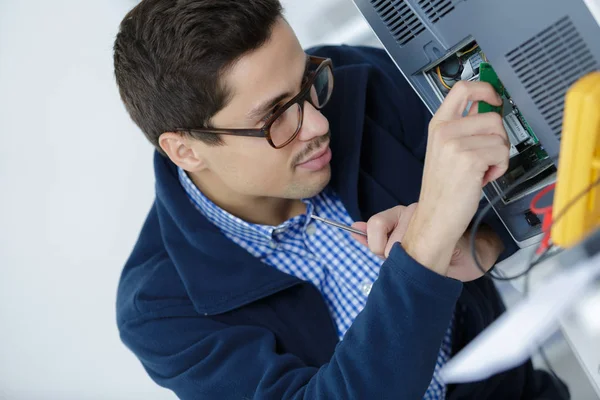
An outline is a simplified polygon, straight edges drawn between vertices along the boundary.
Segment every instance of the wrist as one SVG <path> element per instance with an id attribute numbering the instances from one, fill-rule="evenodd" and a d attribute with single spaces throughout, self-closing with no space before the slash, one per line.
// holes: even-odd
<path id="1" fill-rule="evenodd" d="M 402 245 L 407 253 L 420 264 L 441 275 L 446 276 L 448 272 L 450 261 L 456 245 L 456 240 L 443 232 L 439 223 L 435 223 L 434 219 L 430 216 L 425 216 L 419 215 L 418 208 L 410 223 L 402 241 Z"/>

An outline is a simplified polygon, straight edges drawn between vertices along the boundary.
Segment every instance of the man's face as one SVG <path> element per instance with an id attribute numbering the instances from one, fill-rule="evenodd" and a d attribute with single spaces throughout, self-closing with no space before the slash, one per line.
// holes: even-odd
<path id="1" fill-rule="evenodd" d="M 327 119 L 309 103 L 305 101 L 303 125 L 296 138 L 288 145 L 280 149 L 275 149 L 263 138 L 222 135 L 224 146 L 210 147 L 196 140 L 193 144 L 203 156 L 207 170 L 226 191 L 245 196 L 268 197 L 295 199 L 314 196 L 324 188 L 330 179 L 329 125 Z M 307 58 L 290 26 L 281 18 L 274 27 L 270 40 L 257 50 L 241 58 L 223 77 L 231 95 L 228 105 L 211 119 L 212 126 L 220 128 L 262 128 L 265 119 L 274 107 L 282 106 L 300 91 L 305 71 Z M 264 109 L 260 116 L 250 116 L 256 109 Z M 272 107 L 263 107 L 272 104 L 274 99 L 281 99 Z"/>

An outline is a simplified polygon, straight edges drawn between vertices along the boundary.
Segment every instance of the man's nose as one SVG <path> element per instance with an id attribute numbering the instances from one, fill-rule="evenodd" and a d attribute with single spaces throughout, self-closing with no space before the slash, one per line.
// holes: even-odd
<path id="1" fill-rule="evenodd" d="M 304 117 L 301 129 L 298 134 L 298 138 L 303 141 L 309 141 L 319 136 L 325 135 L 329 130 L 329 123 L 326 117 L 308 101 L 305 101 L 304 106 Z"/>

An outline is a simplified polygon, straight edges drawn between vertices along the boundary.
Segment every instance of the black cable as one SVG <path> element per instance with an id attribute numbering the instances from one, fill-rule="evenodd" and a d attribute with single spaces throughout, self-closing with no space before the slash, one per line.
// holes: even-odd
<path id="1" fill-rule="evenodd" d="M 551 376 L 555 382 L 557 389 L 565 400 L 570 397 L 568 391 L 566 392 L 562 382 L 553 367 L 542 345 L 538 346 L 538 351 Z M 556 216 L 548 228 L 548 230 L 564 216 L 568 210 L 590 191 L 596 186 L 600 184 L 600 178 L 599 178 L 567 203 L 567 204 Z M 533 267 L 545 260 L 545 256 L 551 251 L 554 246 L 547 247 L 542 254 L 541 253 L 535 262 L 533 262 L 533 258 L 539 248 L 539 244 L 538 247 L 532 254 L 529 260 L 528 265 L 525 271 L 527 272 L 531 271 Z M 527 298 L 529 291 L 529 282 L 530 274 L 526 273 L 525 275 L 524 290 L 524 298 Z"/>
<path id="2" fill-rule="evenodd" d="M 554 246 L 548 246 L 534 261 L 541 242 L 536 249 L 531 255 L 527 263 L 524 271 L 512 277 L 497 277 L 490 274 L 494 280 L 509 281 L 525 276 L 524 289 L 524 297 L 528 297 L 530 271 L 537 265 L 546 259 L 546 255 L 551 251 Z M 492 201 L 487 204 L 477 217 L 474 223 L 471 231 L 470 242 L 471 254 L 478 268 L 485 274 L 487 273 L 479 261 L 477 257 L 475 245 L 475 238 L 478 228 L 481 224 L 485 215 L 502 197 L 498 196 Z M 599 178 L 579 193 L 564 206 L 550 224 L 544 234 L 548 234 L 554 224 L 561 220 L 568 210 L 572 207 L 596 186 L 600 185 L 600 178 Z M 569 399 L 569 393 L 565 391 L 563 384 L 548 358 L 542 346 L 540 344 L 538 351 L 561 395 L 565 399 Z M 518 179 L 507 191 L 508 193 L 523 182 L 528 179 L 524 176 L 520 183 Z"/>
<path id="3" fill-rule="evenodd" d="M 470 243 L 469 243 L 472 256 L 478 269 L 485 275 L 488 273 L 481 264 L 476 254 L 475 239 L 477 231 L 485 216 L 495 204 L 496 204 L 503 198 L 499 195 L 493 199 L 489 200 L 485 207 L 479 212 L 472 225 L 470 237 Z M 537 174 L 535 170 L 525 174 L 513 182 L 504 192 L 506 197 L 510 194 L 522 184 L 533 177 Z M 490 276 L 495 279 L 501 281 L 506 281 L 515 279 L 524 275 L 530 271 L 526 270 L 516 276 L 508 278 L 498 277 L 490 273 Z M 533 261 L 532 257 L 531 261 Z"/>
<path id="4" fill-rule="evenodd" d="M 492 278 L 500 280 L 512 280 L 525 275 L 524 288 L 524 299 L 529 295 L 529 280 L 530 276 L 529 272 L 537 265 L 546 259 L 546 255 L 552 250 L 554 246 L 549 246 L 534 260 L 541 242 L 536 249 L 531 255 L 528 261 L 526 269 L 523 272 L 512 277 L 502 277 L 500 278 L 492 276 Z M 542 346 L 540 344 L 538 351 L 552 378 L 561 396 L 565 399 L 570 398 L 568 391 L 565 390 L 563 383 L 554 369 Z M 600 185 L 600 177 L 569 201 L 565 207 L 559 212 L 547 229 L 550 231 L 553 225 L 559 221 L 566 213 L 572 207 L 596 186 Z M 482 270 L 484 269 L 479 263 L 474 247 L 474 236 L 472 233 L 471 240 L 471 245 L 472 255 L 478 267 Z M 479 225 L 476 220 L 476 225 L 474 225 L 473 230 L 476 231 Z M 484 207 L 482 214 L 486 211 Z"/>
<path id="5" fill-rule="evenodd" d="M 553 220 L 549 227 L 549 229 L 561 219 L 571 207 L 575 205 L 576 203 L 593 189 L 600 184 L 600 178 L 593 182 L 580 192 L 571 200 L 567 204 L 557 215 Z"/>
<path id="6" fill-rule="evenodd" d="M 494 279 L 502 281 L 510 281 L 525 276 L 524 297 L 527 297 L 529 289 L 529 272 L 537 265 L 546 259 L 546 256 L 554 246 L 549 246 L 536 258 L 537 252 L 541 243 L 531 255 L 527 263 L 524 271 L 512 277 L 499 277 L 489 274 Z M 501 198 L 500 194 L 486 205 L 477 216 L 471 229 L 470 240 L 470 248 L 473 259 L 478 267 L 484 275 L 488 273 L 478 260 L 476 251 L 475 242 L 477 231 L 487 213 Z M 600 178 L 599 178 L 579 193 L 564 206 L 554 219 L 544 234 L 548 234 L 554 224 L 561 220 L 568 210 L 573 206 L 596 186 L 600 184 Z M 538 350 L 560 393 L 565 399 L 569 399 L 569 393 L 565 391 L 563 384 L 551 364 L 542 346 L 538 346 Z M 513 183 L 506 191 L 507 195 L 524 182 L 531 177 L 524 175 Z"/>
<path id="7" fill-rule="evenodd" d="M 562 397 L 566 399 L 570 398 L 568 391 L 566 393 L 563 384 L 548 358 L 542 345 L 538 346 L 538 351 L 543 361 L 551 375 Z M 548 228 L 549 229 L 563 217 L 570 207 L 571 207 L 596 186 L 600 184 L 600 178 L 594 182 L 583 191 L 573 198 L 558 214 Z M 531 260 L 527 269 L 530 270 L 536 265 L 545 259 L 545 255 L 549 253 L 554 246 L 548 246 L 533 264 Z M 524 291 L 524 298 L 527 298 L 529 291 L 529 282 L 530 274 L 525 274 Z"/>
<path id="8" fill-rule="evenodd" d="M 502 197 L 498 196 L 491 201 L 484 207 L 475 220 L 471 229 L 470 240 L 470 250 L 475 263 L 482 273 L 487 274 L 487 272 L 480 262 L 476 254 L 475 239 L 477 231 L 482 222 L 485 215 Z M 594 182 L 579 193 L 571 200 L 567 204 L 557 215 L 548 228 L 548 231 L 565 215 L 567 211 L 596 186 L 600 184 L 600 178 Z M 541 262 L 541 256 L 533 263 L 533 255 L 529 261 L 525 270 L 512 277 L 500 277 L 490 274 L 491 278 L 501 281 L 510 281 L 521 277 L 529 273 L 533 267 Z M 530 178 L 525 175 L 514 182 L 506 192 L 508 194 L 516 187 Z M 537 248 L 534 254 L 537 253 Z M 544 253 L 547 253 L 547 248 Z"/>

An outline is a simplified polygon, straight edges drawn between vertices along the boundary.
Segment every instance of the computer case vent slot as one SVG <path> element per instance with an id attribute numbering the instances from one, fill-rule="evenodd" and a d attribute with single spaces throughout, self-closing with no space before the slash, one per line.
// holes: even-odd
<path id="1" fill-rule="evenodd" d="M 419 0 L 418 4 L 432 24 L 434 24 L 449 13 L 454 10 L 454 6 L 450 0 Z"/>
<path id="2" fill-rule="evenodd" d="M 370 0 L 372 5 L 395 39 L 400 46 L 404 46 L 426 29 L 420 19 L 408 5 L 405 0 Z"/>
<path id="3" fill-rule="evenodd" d="M 564 99 L 567 89 L 580 77 L 599 68 L 598 63 L 594 58 L 571 20 L 567 17 L 563 17 L 559 21 L 542 31 L 513 50 L 506 54 L 507 61 L 513 69 L 551 129 L 552 133 L 559 139 L 561 135 Z"/>

